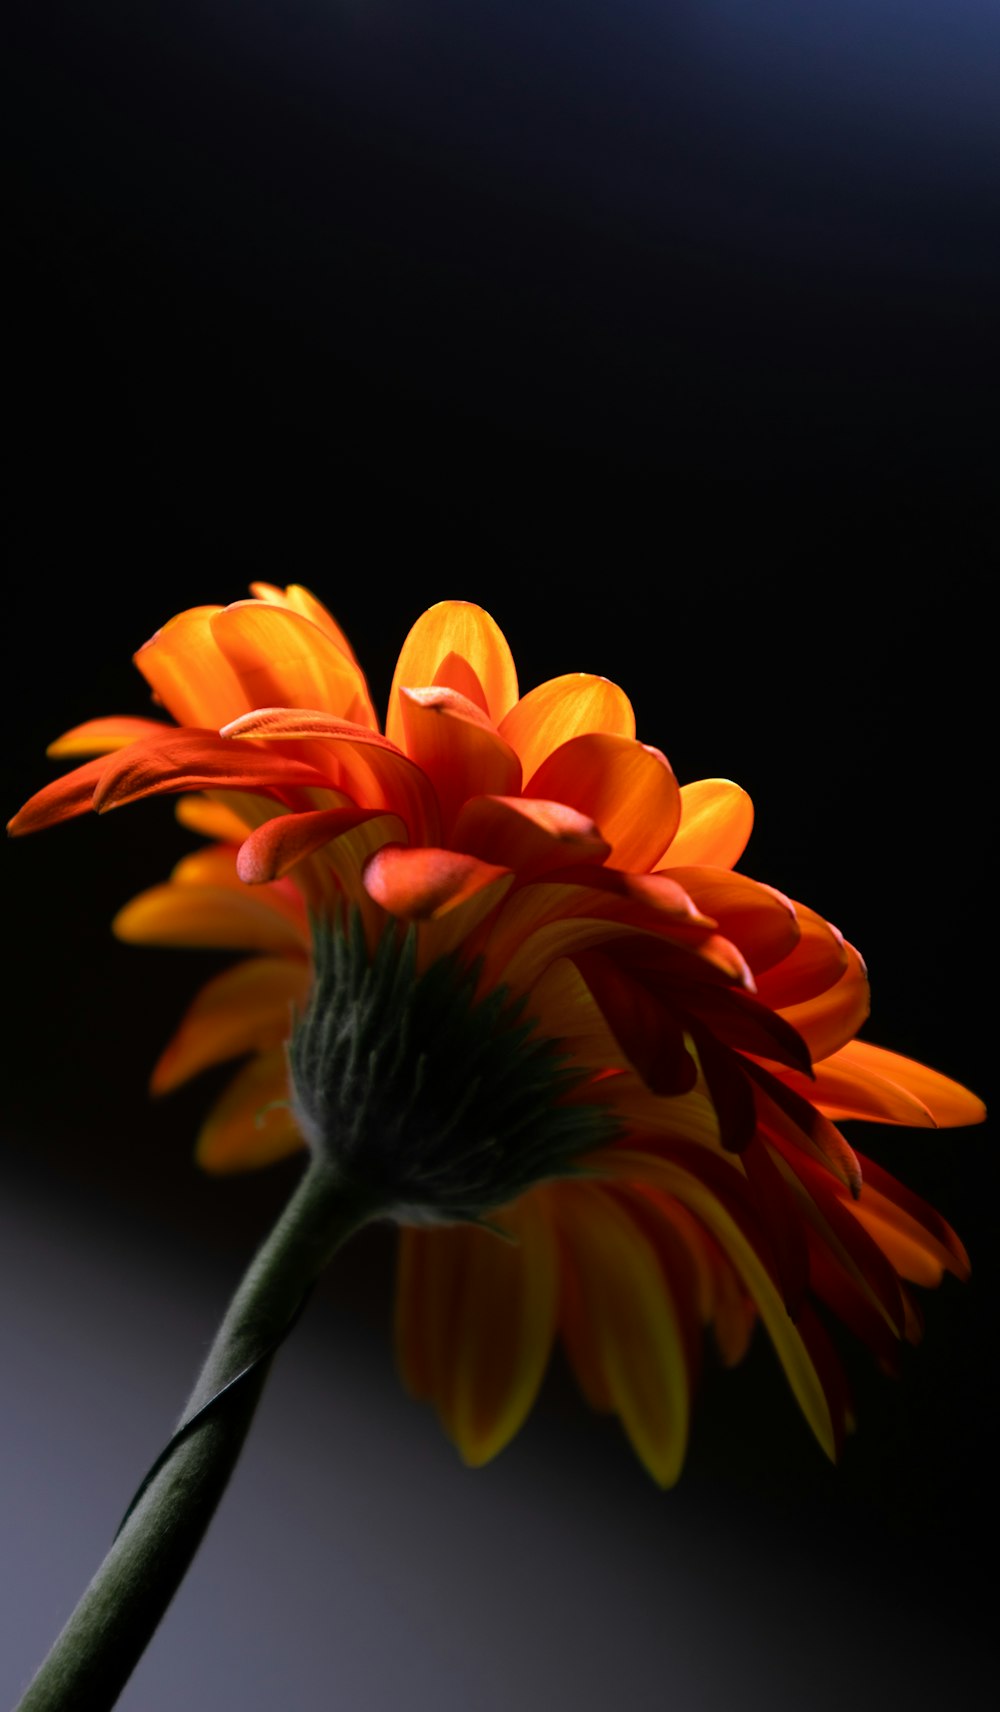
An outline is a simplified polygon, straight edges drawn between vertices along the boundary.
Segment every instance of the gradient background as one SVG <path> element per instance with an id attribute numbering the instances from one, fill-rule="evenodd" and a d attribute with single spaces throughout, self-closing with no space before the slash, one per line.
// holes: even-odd
<path id="1" fill-rule="evenodd" d="M 744 868 L 827 912 L 864 951 L 873 976 L 873 1036 L 991 1094 L 986 810 L 996 665 L 985 600 L 996 575 L 996 305 L 1000 271 L 1000 15 L 990 1 L 802 3 L 388 0 L 105 0 L 96 11 L 54 1 L 8 9 L 8 383 L 6 700 L 17 709 L 9 808 L 50 776 L 43 745 L 79 718 L 146 707 L 130 652 L 179 607 L 240 597 L 251 578 L 306 581 L 337 611 L 383 704 L 396 651 L 419 610 L 445 595 L 484 603 L 508 633 L 525 687 L 563 670 L 592 669 L 621 681 L 681 779 L 724 773 L 752 791 L 759 821 Z M 971 1247 L 975 1278 L 926 1297 L 928 1337 L 892 1385 L 848 1351 L 862 1422 L 837 1471 L 813 1445 L 763 1340 L 737 1374 L 706 1373 L 687 1471 L 673 1495 L 658 1494 L 612 1424 L 589 1415 L 557 1362 L 528 1428 L 493 1467 L 472 1476 L 395 1379 L 388 1339 L 393 1239 L 374 1229 L 338 1260 L 280 1362 L 240 1470 L 196 1567 L 120 1705 L 135 1712 L 299 1709 L 634 1707 L 643 1712 L 983 1704 L 993 1609 L 975 1553 L 992 1558 L 993 1424 L 987 1408 L 998 1288 L 988 1133 L 873 1131 L 860 1141 L 949 1215 Z M 190 1145 L 211 1079 L 157 1106 L 146 1102 L 147 1072 L 197 981 L 226 960 L 118 947 L 106 925 L 123 898 L 161 878 L 190 842 L 161 804 L 5 850 L 8 1052 L 0 1214 L 0 1701 L 13 1700 L 104 1550 L 128 1495 L 167 1433 L 232 1285 L 296 1173 L 212 1183 L 191 1168 Z"/>

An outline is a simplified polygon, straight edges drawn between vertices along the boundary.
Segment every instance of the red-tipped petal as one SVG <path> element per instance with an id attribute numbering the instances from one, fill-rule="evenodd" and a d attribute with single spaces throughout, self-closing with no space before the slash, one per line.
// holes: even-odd
<path id="1" fill-rule="evenodd" d="M 279 816 L 260 826 L 242 843 L 237 860 L 238 877 L 245 883 L 255 885 L 276 879 L 287 873 L 298 862 L 322 848 L 345 832 L 367 821 L 382 817 L 379 810 L 362 810 L 352 807 Z"/>
<path id="2" fill-rule="evenodd" d="M 103 756 L 87 762 L 52 782 L 33 795 L 8 823 L 7 830 L 11 836 L 20 836 L 42 830 L 78 816 L 92 808 L 95 791 L 111 761 Z"/>
<path id="3" fill-rule="evenodd" d="M 92 803 L 98 813 L 153 795 L 217 788 L 277 795 L 305 787 L 325 788 L 330 782 L 312 766 L 265 748 L 240 744 L 213 731 L 185 729 L 135 743 L 122 753 L 96 765 L 104 766 Z"/>
<path id="4" fill-rule="evenodd" d="M 510 881 L 508 870 L 450 850 L 422 847 L 410 849 L 389 845 L 370 858 L 364 871 L 364 884 L 371 897 L 390 913 L 404 920 L 432 920 L 444 915 L 502 881 Z"/>
<path id="5" fill-rule="evenodd" d="M 285 742 L 311 740 L 310 753 L 328 756 L 331 775 L 329 782 L 363 807 L 377 807 L 401 816 L 415 842 L 433 841 L 441 833 L 437 800 L 429 780 L 408 756 L 389 740 L 363 726 L 338 719 L 317 709 L 263 708 L 234 721 L 224 729 L 223 737 Z"/>

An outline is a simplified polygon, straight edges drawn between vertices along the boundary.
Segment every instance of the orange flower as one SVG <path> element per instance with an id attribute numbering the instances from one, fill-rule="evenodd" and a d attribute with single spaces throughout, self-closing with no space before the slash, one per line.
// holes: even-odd
<path id="1" fill-rule="evenodd" d="M 309 1089 L 288 1080 L 293 1013 L 317 1012 L 313 923 L 355 922 L 363 974 L 389 947 L 409 946 L 411 987 L 443 969 L 464 1008 L 543 1067 L 541 1104 L 516 1117 L 463 1116 L 459 1152 L 480 1123 L 475 1185 L 461 1215 L 440 1136 L 432 1170 L 416 1141 L 403 1134 L 383 1208 L 401 1223 L 396 1333 L 402 1373 L 414 1395 L 431 1400 L 467 1462 L 481 1464 L 507 1444 L 531 1408 L 557 1335 L 592 1406 L 616 1413 L 653 1478 L 668 1486 L 680 1472 L 704 1328 L 710 1326 L 724 1362 L 738 1362 L 761 1318 L 817 1439 L 833 1457 L 851 1417 L 846 1385 L 815 1306 L 832 1310 L 891 1370 L 899 1337 L 917 1338 L 920 1317 L 909 1287 L 967 1273 L 964 1248 L 938 1214 L 846 1143 L 836 1119 L 927 1126 L 978 1122 L 984 1110 L 974 1095 L 930 1069 L 855 1038 L 869 1011 L 866 972 L 858 953 L 819 914 L 734 870 L 751 833 L 752 805 L 738 785 L 716 778 L 679 787 L 663 754 L 637 741 L 631 704 L 616 685 L 583 673 L 557 678 L 520 697 L 511 653 L 494 620 L 474 605 L 445 601 L 420 617 L 399 654 L 383 737 L 362 671 L 336 622 L 304 588 L 254 585 L 252 600 L 182 612 L 136 654 L 137 665 L 174 724 L 130 718 L 92 720 L 52 744 L 56 757 L 95 756 L 36 795 L 10 825 L 18 833 L 163 793 L 180 793 L 179 818 L 211 841 L 119 913 L 115 931 L 130 942 L 228 948 L 253 954 L 204 986 L 153 1071 L 153 1090 L 164 1093 L 213 1063 L 247 1060 L 209 1115 L 197 1143 L 200 1164 L 217 1173 L 257 1167 L 324 1138 Z M 480 1086 L 461 1052 L 432 1030 L 420 1049 L 459 1106 Z"/>

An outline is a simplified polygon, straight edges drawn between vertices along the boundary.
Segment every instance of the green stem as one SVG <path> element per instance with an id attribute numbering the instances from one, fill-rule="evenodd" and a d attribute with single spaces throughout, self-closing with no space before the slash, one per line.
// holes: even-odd
<path id="1" fill-rule="evenodd" d="M 239 1375 L 252 1368 L 172 1446 L 132 1509 L 97 1573 L 21 1701 L 16 1712 L 104 1712 L 115 1703 L 180 1585 L 228 1482 L 251 1423 L 274 1353 L 312 1284 L 343 1240 L 364 1222 L 368 1212 L 347 1196 L 328 1165 L 312 1162 L 275 1227 L 254 1258 L 228 1309 L 178 1426 L 178 1431 Z"/>

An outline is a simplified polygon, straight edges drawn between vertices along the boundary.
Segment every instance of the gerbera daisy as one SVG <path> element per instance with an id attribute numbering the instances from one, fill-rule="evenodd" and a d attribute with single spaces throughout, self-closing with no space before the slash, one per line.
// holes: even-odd
<path id="1" fill-rule="evenodd" d="M 249 954 L 203 987 L 152 1072 L 158 1094 L 225 1060 L 245 1060 L 207 1117 L 196 1147 L 203 1168 L 220 1173 L 261 1167 L 304 1146 L 330 1162 L 365 1216 L 390 1216 L 401 1226 L 395 1336 L 409 1390 L 432 1403 L 467 1463 L 483 1464 L 511 1439 L 529 1411 L 558 1338 L 590 1404 L 617 1414 L 645 1467 L 664 1486 L 680 1474 L 705 1327 L 726 1363 L 738 1362 L 761 1319 L 817 1439 L 833 1457 L 851 1418 L 846 1383 L 823 1322 L 835 1315 L 891 1370 L 899 1339 L 920 1335 L 912 1287 L 968 1270 L 961 1242 L 932 1209 L 849 1145 L 836 1124 L 843 1118 L 922 1126 L 976 1123 L 984 1109 L 970 1092 L 924 1066 L 855 1038 L 870 1005 L 860 954 L 819 914 L 737 871 L 754 819 L 748 795 L 725 778 L 679 786 L 663 753 L 637 740 L 631 703 L 616 685 L 587 673 L 558 677 L 520 696 L 511 651 L 492 617 L 471 603 L 442 602 L 418 619 L 399 654 L 382 735 L 363 673 L 336 621 L 306 589 L 255 584 L 251 600 L 181 612 L 137 652 L 136 663 L 169 718 L 90 720 L 51 745 L 55 757 L 95 756 L 37 794 L 10 825 L 18 833 L 164 793 L 181 793 L 178 816 L 209 842 L 119 913 L 115 931 L 130 942 L 223 948 Z"/>

